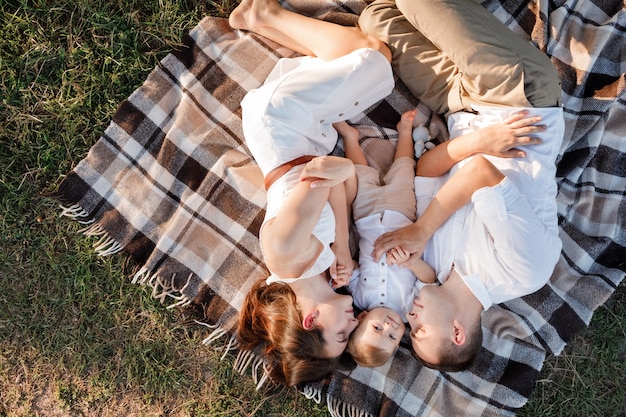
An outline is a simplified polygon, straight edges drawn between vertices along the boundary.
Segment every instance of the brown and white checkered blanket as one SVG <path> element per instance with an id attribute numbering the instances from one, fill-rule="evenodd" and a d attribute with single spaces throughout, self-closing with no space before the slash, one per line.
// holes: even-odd
<path id="1" fill-rule="evenodd" d="M 102 235 L 95 249 L 103 255 L 125 250 L 142 267 L 133 280 L 153 286 L 155 297 L 174 300 L 172 306 L 200 303 L 206 307 L 206 321 L 220 326 L 210 340 L 229 341 L 244 295 L 254 281 L 266 276 L 257 237 L 264 212 L 265 197 L 261 176 L 242 138 L 240 101 L 248 90 L 260 85 L 278 58 L 294 54 L 264 39 L 230 29 L 225 19 L 206 17 L 184 38 L 185 49 L 168 55 L 137 90 L 119 108 L 98 142 L 62 183 L 59 192 L 69 205 L 64 213 L 87 223 L 86 234 Z M 327 403 L 332 415 L 441 416 L 511 415 L 527 401 L 547 353 L 559 354 L 572 336 L 588 324 L 595 309 L 604 303 L 622 280 L 626 269 L 626 102 L 625 87 L 626 13 L 622 0 L 555 1 L 487 0 L 482 4 L 522 37 L 529 38 L 551 58 L 562 79 L 566 132 L 558 164 L 558 205 L 563 252 L 550 283 L 535 294 L 491 308 L 484 316 L 485 340 L 479 362 L 468 372 L 447 374 L 423 368 L 411 357 L 406 337 L 394 359 L 384 367 L 372 369 L 358 368 L 306 387 L 305 394 Z M 362 144 L 373 162 L 383 169 L 391 158 L 393 128 L 401 113 L 419 104 L 399 82 L 392 95 L 352 121 L 367 139 Z M 365 5 L 363 0 L 286 0 L 297 12 L 351 25 Z M 435 115 L 430 124 L 431 134 L 442 141 L 441 120 Z M 240 358 L 245 368 L 247 357 Z"/>

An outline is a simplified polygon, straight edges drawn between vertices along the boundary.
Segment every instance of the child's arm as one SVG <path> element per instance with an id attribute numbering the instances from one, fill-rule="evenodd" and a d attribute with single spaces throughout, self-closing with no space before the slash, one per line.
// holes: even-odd
<path id="1" fill-rule="evenodd" d="M 541 140 L 528 135 L 545 131 L 546 127 L 542 125 L 537 125 L 541 120 L 541 116 L 527 117 L 528 111 L 520 111 L 507 118 L 504 122 L 483 128 L 440 144 L 433 149 L 425 153 L 417 162 L 416 176 L 436 177 L 447 173 L 454 164 L 470 156 L 481 153 L 502 157 L 524 157 L 525 153 L 515 146 L 538 144 Z"/>
<path id="2" fill-rule="evenodd" d="M 455 212 L 469 202 L 473 193 L 480 188 L 497 185 L 505 176 L 490 162 L 480 155 L 476 155 L 453 175 L 448 180 L 437 193 L 423 214 L 412 225 L 406 226 L 393 232 L 383 234 L 375 241 L 375 249 L 372 255 L 375 260 L 381 259 L 382 254 L 395 247 L 401 247 L 411 253 L 411 257 L 420 257 L 428 241 L 439 227 Z"/>
<path id="3" fill-rule="evenodd" d="M 430 284 L 435 282 L 436 275 L 434 269 L 424 261 L 421 258 L 415 257 L 407 266 L 420 281 L 424 283 Z"/>

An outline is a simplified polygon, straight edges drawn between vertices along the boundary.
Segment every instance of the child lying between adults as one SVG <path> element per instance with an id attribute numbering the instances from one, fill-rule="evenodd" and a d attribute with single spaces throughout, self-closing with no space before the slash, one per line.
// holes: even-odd
<path id="1" fill-rule="evenodd" d="M 330 270 L 338 284 L 352 273 L 352 265 L 348 245 L 349 205 L 356 192 L 353 163 L 348 159 L 326 156 L 336 145 L 337 133 L 332 124 L 354 117 L 390 93 L 394 84 L 390 63 L 391 53 L 386 44 L 357 30 L 306 17 L 284 9 L 272 0 L 244 0 L 230 16 L 230 24 L 235 28 L 252 31 L 308 56 L 280 60 L 263 85 L 249 92 L 242 103 L 242 121 L 247 145 L 265 176 L 267 191 L 267 210 L 260 237 L 264 260 L 271 274 L 267 279 L 255 283 L 244 299 L 238 325 L 238 341 L 243 350 L 259 348 L 266 358 L 271 377 L 278 382 L 291 386 L 318 379 L 343 366 L 342 358 L 350 335 L 357 324 L 352 305 L 352 297 L 335 292 L 328 284 Z M 535 143 L 527 136 L 544 128 L 534 125 L 539 119 L 521 114 L 501 120 L 493 130 L 495 147 L 507 142 L 511 148 L 522 143 Z"/>

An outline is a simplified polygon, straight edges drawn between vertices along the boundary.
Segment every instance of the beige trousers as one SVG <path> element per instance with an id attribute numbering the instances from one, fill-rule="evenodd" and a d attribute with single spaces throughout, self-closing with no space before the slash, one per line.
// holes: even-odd
<path id="1" fill-rule="evenodd" d="M 414 95 L 436 112 L 445 115 L 461 110 L 471 110 L 471 105 L 509 106 L 516 107 L 551 107 L 560 105 L 561 87 L 555 68 L 545 54 L 513 32 L 475 0 L 375 0 L 365 8 L 359 19 L 359 25 L 363 31 L 388 43 L 393 55 L 392 66 L 398 76 Z"/>

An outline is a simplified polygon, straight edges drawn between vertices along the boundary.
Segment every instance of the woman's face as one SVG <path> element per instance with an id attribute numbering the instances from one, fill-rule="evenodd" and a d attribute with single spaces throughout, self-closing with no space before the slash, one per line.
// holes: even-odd
<path id="1" fill-rule="evenodd" d="M 352 303 L 352 296 L 334 293 L 324 301 L 319 303 L 314 311 L 315 317 L 313 325 L 321 330 L 323 337 L 325 341 L 324 350 L 326 357 L 332 358 L 340 356 L 346 348 L 349 337 L 358 324 L 358 320 L 355 318 Z"/>

